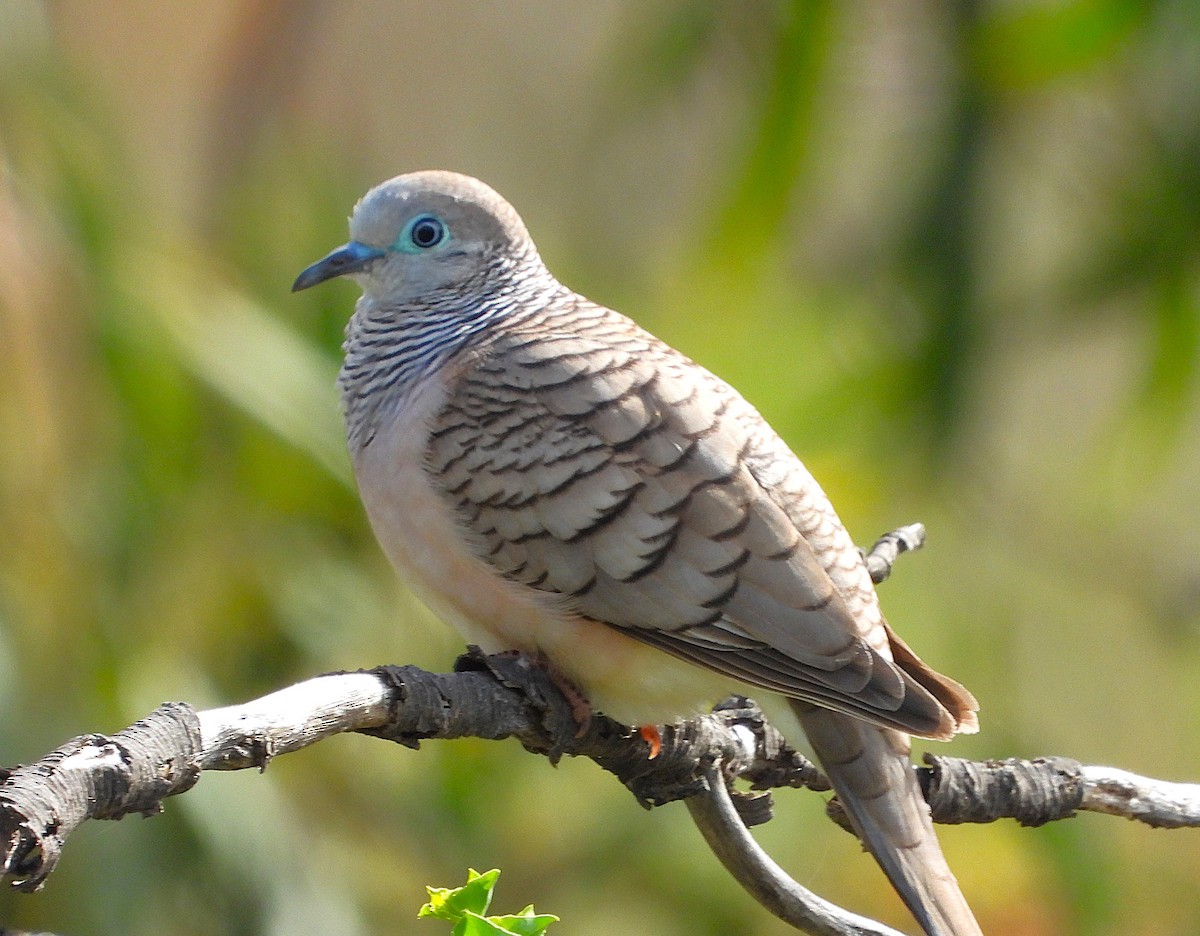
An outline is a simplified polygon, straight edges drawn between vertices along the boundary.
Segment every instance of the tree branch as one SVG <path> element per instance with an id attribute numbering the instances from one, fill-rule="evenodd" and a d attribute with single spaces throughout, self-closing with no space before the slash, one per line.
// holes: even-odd
<path id="1" fill-rule="evenodd" d="M 169 703 L 115 736 L 92 734 L 76 737 L 35 763 L 4 772 L 0 790 L 0 874 L 21 891 L 36 891 L 51 873 L 71 832 L 86 820 L 156 813 L 166 797 L 187 791 L 203 770 L 264 768 L 274 756 L 297 750 L 332 734 L 355 730 L 417 748 L 424 739 L 517 737 L 526 748 L 555 760 L 564 755 L 589 757 L 618 777 L 646 808 L 689 797 L 689 808 L 714 852 L 764 906 L 806 932 L 848 934 L 891 933 L 850 914 L 838 925 L 820 919 L 836 910 L 787 879 L 744 830 L 771 817 L 769 788 L 790 787 L 828 788 L 818 770 L 785 742 L 749 700 L 734 697 L 709 715 L 662 728 L 662 749 L 655 758 L 638 732 L 598 715 L 579 734 L 567 700 L 541 665 L 523 656 L 484 657 L 477 652 L 462 657 L 457 672 L 436 675 L 410 666 L 317 677 L 243 705 L 198 712 L 183 703 Z M 1086 767 L 1062 758 L 976 762 L 928 755 L 921 776 L 937 822 L 988 822 L 1010 817 L 1031 826 L 1088 810 L 1123 816 L 1163 828 L 1200 827 L 1200 786 L 1159 781 L 1108 768 Z M 755 792 L 730 794 L 720 776 L 744 778 Z M 735 828 L 726 801 L 740 816 Z"/>
<path id="2" fill-rule="evenodd" d="M 903 936 L 896 931 L 877 922 L 849 912 L 809 891 L 786 874 L 751 836 L 738 810 L 733 792 L 727 785 L 719 764 L 707 766 L 708 794 L 690 797 L 686 802 L 692 818 L 712 851 L 734 878 L 763 906 L 775 915 L 803 932 L 819 936 Z"/>
<path id="3" fill-rule="evenodd" d="M 556 761 L 564 755 L 588 757 L 613 774 L 648 808 L 683 798 L 710 847 L 731 873 L 761 904 L 799 930 L 829 936 L 896 936 L 894 931 L 832 905 L 794 883 L 756 844 L 746 828 L 770 820 L 774 787 L 829 788 L 819 770 L 786 743 L 750 699 L 732 697 L 708 715 L 661 728 L 661 749 L 655 752 L 638 731 L 596 714 L 581 729 L 571 702 L 539 661 L 513 653 L 487 657 L 472 647 L 451 673 L 435 674 L 410 666 L 385 666 L 369 671 L 320 676 L 241 705 L 199 712 L 184 703 L 169 703 L 113 736 L 94 734 L 78 736 L 33 764 L 0 772 L 0 877 L 22 892 L 38 890 L 53 870 L 69 835 L 86 820 L 158 813 L 164 799 L 193 787 L 203 770 L 265 768 L 273 757 L 303 748 L 333 734 L 356 731 L 417 748 L 424 739 L 515 737 L 530 751 Z M 1200 827 L 1200 785 L 1168 783 L 1105 767 L 1087 767 L 1063 758 L 975 762 L 927 755 L 919 775 L 935 821 L 957 823 L 1013 818 L 1025 825 L 1038 825 L 1088 810 L 1123 816 L 1161 828 Z M 923 530 L 916 524 L 883 538 L 867 557 L 873 574 L 886 577 L 897 555 L 920 544 Z M 731 789 L 738 777 L 749 783 L 749 792 Z M 829 811 L 837 819 L 836 799 Z"/>
<path id="4" fill-rule="evenodd" d="M 878 585 L 889 577 L 894 564 L 900 554 L 920 549 L 925 544 L 926 532 L 923 524 L 916 522 L 896 529 L 880 537 L 869 551 L 861 550 L 873 582 Z"/>

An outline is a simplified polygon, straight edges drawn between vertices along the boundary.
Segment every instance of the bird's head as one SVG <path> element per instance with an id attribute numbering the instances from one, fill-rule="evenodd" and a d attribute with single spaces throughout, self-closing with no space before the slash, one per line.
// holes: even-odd
<path id="1" fill-rule="evenodd" d="M 301 272 L 291 289 L 297 292 L 338 276 L 351 276 L 368 296 L 395 301 L 414 300 L 435 291 L 477 285 L 511 265 L 511 261 L 536 261 L 536 251 L 517 212 L 495 191 L 472 177 L 445 171 L 421 171 L 398 176 L 371 189 L 357 204 L 349 222 L 351 240 Z"/>

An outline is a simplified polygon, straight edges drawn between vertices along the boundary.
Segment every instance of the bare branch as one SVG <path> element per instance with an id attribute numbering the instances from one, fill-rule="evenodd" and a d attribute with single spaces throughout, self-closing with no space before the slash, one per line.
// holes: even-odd
<path id="1" fill-rule="evenodd" d="M 375 673 L 347 673 L 321 676 L 283 689 L 247 703 L 197 713 L 201 741 L 198 762 L 201 769 L 233 770 L 254 767 L 264 769 L 272 757 L 303 748 L 328 736 L 349 731 L 367 730 L 387 725 L 393 716 L 391 687 Z"/>
<path id="2" fill-rule="evenodd" d="M 1081 768 L 1084 782 L 1081 809 L 1134 819 L 1158 828 L 1200 827 L 1200 785 L 1168 782 L 1144 777 L 1115 768 L 1100 766 L 1085 766 Z"/>
<path id="3" fill-rule="evenodd" d="M 864 559 L 873 582 L 878 585 L 888 578 L 895 562 L 901 553 L 919 550 L 925 544 L 926 532 L 924 525 L 918 522 L 898 528 L 880 537 L 869 551 L 863 551 Z"/>
<path id="4" fill-rule="evenodd" d="M 93 734 L 74 738 L 32 765 L 7 771 L 0 789 L 0 877 L 10 877 L 19 890 L 35 890 L 55 866 L 68 836 L 87 818 L 120 818 L 134 811 L 148 816 L 161 810 L 161 800 L 192 787 L 201 773 L 196 760 L 200 737 L 193 709 L 185 704 L 166 704 L 146 718 L 110 737 Z"/>
<path id="5" fill-rule="evenodd" d="M 816 768 L 788 746 L 748 699 L 734 698 L 709 715 L 662 728 L 662 748 L 656 757 L 638 732 L 598 715 L 580 733 L 570 705 L 544 667 L 522 656 L 485 657 L 475 652 L 462 658 L 458 673 L 434 674 L 409 666 L 318 677 L 245 704 L 198 713 L 183 703 L 168 704 L 130 728 L 110 737 L 96 734 L 77 737 L 34 764 L 9 771 L 0 785 L 0 871 L 20 890 L 37 890 L 54 868 L 68 835 L 87 818 L 118 818 L 130 812 L 156 813 L 165 797 L 190 789 L 203 769 L 264 768 L 273 756 L 299 749 L 337 732 L 359 731 L 415 747 L 424 739 L 461 737 L 518 738 L 526 748 L 554 759 L 566 754 L 589 757 L 617 776 L 646 807 L 685 798 L 712 850 L 758 901 L 793 925 L 817 933 L 888 933 L 809 895 L 764 856 L 745 828 L 770 818 L 769 788 L 786 787 L 828 788 Z M 1158 827 L 1200 826 L 1200 786 L 1157 781 L 1108 768 L 1086 767 L 1062 758 L 974 762 L 940 756 L 920 771 L 936 822 L 986 822 L 1009 816 L 1031 826 L 1087 809 L 1137 819 Z M 731 799 L 714 775 L 745 778 L 758 793 L 742 793 Z M 736 827 L 730 823 L 727 798 L 740 816 Z"/>
<path id="6" fill-rule="evenodd" d="M 791 878 L 763 850 L 749 833 L 739 814 L 734 798 L 719 767 L 711 764 L 706 770 L 709 792 L 688 799 L 686 803 L 693 820 L 711 849 L 729 872 L 762 906 L 798 930 L 818 936 L 903 936 L 896 931 L 877 922 L 842 909 L 809 891 Z"/>
<path id="7" fill-rule="evenodd" d="M 529 750 L 556 761 L 564 755 L 588 757 L 620 779 L 646 808 L 683 798 L 714 853 L 757 901 L 796 928 L 817 935 L 894 936 L 894 931 L 831 905 L 793 882 L 756 844 L 746 829 L 771 818 L 771 789 L 785 787 L 829 788 L 817 768 L 790 747 L 750 700 L 734 696 L 707 715 L 661 728 L 657 750 L 637 731 L 597 714 L 580 726 L 575 708 L 541 662 L 515 653 L 489 657 L 474 650 L 458 660 L 455 673 L 433 674 L 409 665 L 321 676 L 241 705 L 200 712 L 183 703 L 168 703 L 134 725 L 111 736 L 80 735 L 32 765 L 0 771 L 0 876 L 24 892 L 39 889 L 55 866 L 67 838 L 84 820 L 160 812 L 162 800 L 192 787 L 203 770 L 265 768 L 273 757 L 302 748 L 334 734 L 355 730 L 416 748 L 424 739 L 515 737 Z M 1105 767 L 1086 767 L 1065 758 L 973 762 L 956 758 L 927 756 L 919 775 L 935 821 L 957 823 L 1013 818 L 1025 825 L 1038 825 L 1088 810 L 1123 816 L 1164 828 L 1200 826 L 1200 785 L 1168 783 Z M 883 537 L 867 557 L 873 573 L 885 578 L 898 555 L 921 544 L 923 529 L 917 524 Z M 728 785 L 740 776 L 754 792 L 731 792 Z"/>

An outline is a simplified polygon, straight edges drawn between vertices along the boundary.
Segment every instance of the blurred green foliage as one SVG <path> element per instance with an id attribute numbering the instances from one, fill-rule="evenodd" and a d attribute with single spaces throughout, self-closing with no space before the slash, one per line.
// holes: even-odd
<path id="1" fill-rule="evenodd" d="M 11 0 L 0 11 L 0 762 L 31 760 L 77 732 L 120 728 L 168 697 L 207 706 L 237 702 L 317 672 L 389 662 L 448 667 L 460 643 L 401 589 L 371 539 L 348 474 L 333 382 L 352 285 L 288 295 L 295 272 L 345 238 L 344 218 L 362 190 L 393 173 L 433 165 L 470 171 L 499 187 L 524 213 L 552 269 L 571 285 L 628 313 L 741 388 L 807 459 L 861 542 L 913 518 L 928 524 L 932 544 L 884 586 L 888 616 L 928 660 L 968 684 L 983 702 L 983 734 L 953 746 L 967 756 L 1063 754 L 1181 780 L 1200 778 L 1200 311 L 1200 8 L 1186 0 L 915 4 L 689 0 L 595 4 L 215 2 L 200 6 Z M 551 768 L 511 746 L 463 741 L 402 752 L 363 738 L 339 738 L 273 763 L 266 775 L 211 775 L 156 820 L 84 828 L 42 894 L 0 896 L 3 925 L 68 933 L 386 934 L 405 927 L 423 880 L 456 878 L 463 866 L 503 867 L 514 891 L 562 913 L 575 933 L 762 934 L 786 932 L 728 881 L 678 807 L 646 813 L 589 763 Z M 1052 829 L 946 829 L 944 846 L 987 931 L 1008 934 L 1189 934 L 1200 930 L 1200 852 L 1192 837 L 1087 816 Z M 910 922 L 868 859 L 822 816 L 814 797 L 791 796 L 760 838 L 807 887 L 904 928 Z"/>

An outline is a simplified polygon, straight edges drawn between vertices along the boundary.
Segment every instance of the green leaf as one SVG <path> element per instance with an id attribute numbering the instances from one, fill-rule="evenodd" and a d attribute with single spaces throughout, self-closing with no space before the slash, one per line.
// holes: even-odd
<path id="1" fill-rule="evenodd" d="M 467 911 L 452 932 L 452 936 L 497 936 L 497 934 L 506 934 L 510 932 L 497 924 L 493 920 Z"/>
<path id="2" fill-rule="evenodd" d="M 550 914 L 535 914 L 531 904 L 518 914 L 487 917 L 488 922 L 495 924 L 499 927 L 498 931 L 515 936 L 540 936 L 551 924 L 560 920 L 557 916 Z"/>
<path id="3" fill-rule="evenodd" d="M 426 887 L 430 900 L 419 911 L 418 918 L 434 918 L 447 920 L 455 923 L 451 936 L 494 936 L 499 933 L 508 936 L 540 936 L 553 922 L 558 922 L 559 918 L 549 914 L 536 914 L 531 904 L 517 914 L 487 917 L 483 915 L 490 904 L 494 888 L 500 872 L 497 868 L 481 874 L 469 868 L 467 884 L 457 889 Z"/>
<path id="4" fill-rule="evenodd" d="M 558 922 L 559 918 L 549 914 L 535 914 L 531 905 L 519 914 L 486 917 L 467 911 L 454 928 L 451 936 L 496 936 L 501 933 L 505 936 L 539 936 L 548 928 L 551 923 Z"/>
<path id="5" fill-rule="evenodd" d="M 469 868 L 467 884 L 456 889 L 426 887 L 430 899 L 419 911 L 418 918 L 432 917 L 458 923 L 466 914 L 471 913 L 481 916 L 485 914 L 490 904 L 494 887 L 500 873 L 498 868 L 481 874 Z M 460 928 L 456 927 L 454 932 L 457 936 Z"/>

